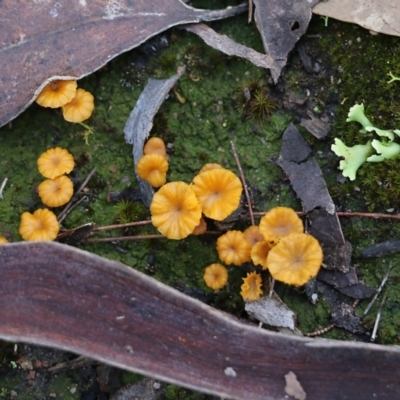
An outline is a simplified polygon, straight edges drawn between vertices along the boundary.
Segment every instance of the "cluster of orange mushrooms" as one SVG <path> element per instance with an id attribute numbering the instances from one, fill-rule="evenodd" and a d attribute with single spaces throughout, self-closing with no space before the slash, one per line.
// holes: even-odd
<path id="1" fill-rule="evenodd" d="M 42 90 L 36 99 L 36 102 L 43 107 L 52 108 L 57 108 L 61 107 L 63 116 L 66 121 L 76 123 L 81 123 L 90 117 L 94 109 L 94 98 L 92 94 L 80 88 L 77 88 L 77 82 L 73 80 L 55 80 L 46 85 Z"/>
<path id="2" fill-rule="evenodd" d="M 144 156 L 137 162 L 137 172 L 140 177 L 159 189 L 154 195 L 150 208 L 152 223 L 163 235 L 170 239 L 182 239 L 191 234 L 203 234 L 207 227 L 203 216 L 221 222 L 239 207 L 243 187 L 239 178 L 231 171 L 218 164 L 206 164 L 194 178 L 190 184 L 183 182 L 175 182 L 165 183 L 168 164 L 165 146 L 160 138 L 150 138 L 144 148 Z M 228 231 L 217 239 L 217 249 L 220 260 L 227 265 L 232 264 L 238 266 L 251 261 L 258 270 L 248 273 L 241 288 L 241 296 L 247 301 L 257 300 L 262 294 L 262 285 L 261 270 L 268 270 L 273 278 L 288 284 L 299 286 L 305 284 L 318 273 L 323 261 L 323 253 L 318 241 L 311 235 L 304 233 L 303 223 L 294 210 L 286 207 L 276 207 L 262 217 L 259 226 L 251 226 L 243 232 L 236 230 Z M 228 283 L 228 269 L 218 262 L 206 267 L 203 277 L 207 286 L 218 291 Z"/>
<path id="3" fill-rule="evenodd" d="M 67 204 L 73 195 L 73 183 L 69 177 L 65 175 L 71 172 L 75 165 L 73 157 L 67 150 L 58 147 L 49 149 L 40 156 L 37 161 L 39 172 L 47 179 L 38 185 L 38 193 L 42 203 L 49 207 L 58 207 Z M 36 210 L 33 214 L 25 212 L 21 215 L 21 219 L 19 231 L 23 239 L 28 241 L 49 240 L 53 240 L 56 238 L 60 228 L 56 215 L 51 211 L 46 208 Z"/>

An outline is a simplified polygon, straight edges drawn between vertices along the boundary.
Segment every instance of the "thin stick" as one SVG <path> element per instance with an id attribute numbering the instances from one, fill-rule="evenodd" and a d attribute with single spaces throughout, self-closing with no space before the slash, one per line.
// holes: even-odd
<path id="1" fill-rule="evenodd" d="M 376 337 L 377 331 L 381 317 L 381 313 L 382 311 L 383 305 L 386 299 L 386 294 L 387 294 L 386 292 L 382 299 L 380 306 L 375 322 L 372 334 L 371 335 L 370 341 L 373 342 L 374 342 Z"/>
<path id="2" fill-rule="evenodd" d="M 270 279 L 270 283 L 269 296 L 271 298 L 274 291 L 275 280 L 271 275 Z"/>
<path id="3" fill-rule="evenodd" d="M 310 337 L 319 336 L 325 333 L 326 333 L 334 328 L 336 326 L 333 324 L 331 324 L 326 327 L 322 329 L 317 330 L 309 333 L 304 333 L 303 335 L 307 337 Z"/>
<path id="4" fill-rule="evenodd" d="M 95 227 L 92 231 L 92 232 L 106 230 L 110 230 L 114 229 L 123 228 L 134 226 L 138 226 L 152 224 L 152 221 L 150 220 L 146 220 L 144 221 L 139 221 L 122 224 L 116 224 L 105 226 Z"/>
<path id="5" fill-rule="evenodd" d="M 145 239 L 155 239 L 166 238 L 166 237 L 160 234 L 154 234 L 150 235 L 146 235 L 126 236 L 117 237 L 99 238 L 89 238 L 81 242 L 84 243 L 107 242 L 122 241 L 133 241 Z"/>
<path id="6" fill-rule="evenodd" d="M 255 225 L 254 215 L 253 213 L 252 206 L 246 183 L 244 176 L 244 175 L 236 150 L 233 141 L 230 141 L 231 147 L 232 152 L 234 156 L 239 172 L 244 190 L 245 193 L 246 201 L 248 204 L 250 220 L 252 225 Z"/>
<path id="7" fill-rule="evenodd" d="M 58 217 L 58 222 L 61 223 L 73 209 L 77 207 L 79 204 L 88 199 L 88 197 L 86 196 L 84 196 L 77 201 L 73 203 L 72 204 L 68 209 L 68 212 L 64 212 L 63 215 Z"/>
<path id="8" fill-rule="evenodd" d="M 252 19 L 253 9 L 253 0 L 248 0 L 249 9 L 248 10 L 248 23 L 251 23 Z"/>
<path id="9" fill-rule="evenodd" d="M 382 290 L 387 281 L 389 277 L 392 266 L 392 264 L 390 264 L 388 268 L 387 272 L 384 277 L 377 291 L 371 301 L 368 305 L 364 311 L 363 316 L 364 316 L 368 313 L 370 309 L 377 299 L 378 296 Z"/>
<path id="10" fill-rule="evenodd" d="M 74 203 L 74 199 L 76 199 L 78 194 L 84 189 L 86 185 L 93 175 L 97 170 L 96 166 L 90 172 L 86 178 L 78 189 L 75 193 L 72 199 L 60 213 L 58 217 L 59 222 L 63 221 L 66 217 Z"/>
<path id="11" fill-rule="evenodd" d="M 9 178 L 4 178 L 4 179 L 1 185 L 0 190 L 0 199 L 3 199 L 3 193 L 2 193 L 7 183 L 8 179 Z"/>

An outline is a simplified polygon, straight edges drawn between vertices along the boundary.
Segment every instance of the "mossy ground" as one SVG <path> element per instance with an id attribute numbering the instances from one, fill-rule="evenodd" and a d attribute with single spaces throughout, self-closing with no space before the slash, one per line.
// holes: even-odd
<path id="1" fill-rule="evenodd" d="M 268 81 L 268 74 L 246 61 L 224 55 L 210 48 L 192 34 L 173 28 L 166 35 L 170 45 L 151 56 L 143 49 L 136 49 L 120 56 L 99 71 L 78 82 L 79 86 L 93 93 L 96 101 L 95 112 L 87 123 L 95 130 L 85 145 L 82 126 L 66 123 L 58 110 L 44 109 L 35 104 L 8 125 L 0 129 L 0 181 L 6 176 L 9 180 L 0 203 L 0 234 L 13 241 L 21 240 L 18 229 L 21 212 L 35 210 L 41 204 L 35 189 L 42 179 L 36 168 L 36 159 L 46 148 L 57 146 L 67 148 L 78 162 L 74 177 L 80 183 L 93 167 L 98 168 L 95 177 L 88 185 L 88 200 L 70 214 L 63 224 L 65 228 L 72 228 L 88 222 L 95 222 L 97 226 L 112 224 L 119 218 L 117 206 L 108 201 L 110 192 L 118 192 L 136 185 L 131 146 L 124 142 L 123 127 L 149 77 L 164 78 L 173 74 L 178 66 L 186 64 L 187 70 L 160 109 L 151 134 L 162 138 L 173 145 L 168 180 L 190 181 L 205 162 L 216 162 L 237 171 L 229 142 L 234 141 L 247 180 L 255 195 L 257 210 L 265 210 L 278 205 L 286 205 L 300 210 L 300 205 L 283 173 L 270 159 L 279 154 L 281 136 L 289 121 L 299 122 L 299 114 L 282 106 L 265 120 L 244 118 L 240 110 L 241 92 L 250 80 L 261 79 Z M 312 74 L 305 71 L 296 52 L 292 55 L 277 88 L 270 87 L 274 97 L 279 99 L 289 91 L 298 93 L 311 92 L 307 106 L 318 114 L 329 113 L 333 124 L 330 136 L 326 141 L 318 141 L 300 128 L 320 164 L 337 205 L 343 209 L 356 211 L 398 209 L 400 194 L 400 170 L 396 161 L 362 166 L 355 182 L 338 183 L 338 160 L 329 150 L 333 137 L 340 137 L 348 145 L 365 142 L 356 125 L 344 123 L 348 110 L 355 102 L 364 102 L 367 115 L 381 128 L 400 128 L 400 83 L 387 84 L 389 70 L 400 75 L 399 39 L 381 35 L 375 36 L 359 27 L 330 20 L 327 28 L 319 17 L 314 17 L 307 34 L 302 40 L 305 49 L 321 66 L 321 72 Z M 214 237 L 190 237 L 181 241 L 156 240 L 150 241 L 120 242 L 123 251 L 113 244 L 88 244 L 80 247 L 105 257 L 117 260 L 144 272 L 149 254 L 156 256 L 155 278 L 168 284 L 179 281 L 190 287 L 208 291 L 202 280 L 203 268 L 217 259 Z M 379 331 L 379 343 L 399 344 L 400 305 L 399 274 L 400 255 L 393 255 L 382 260 L 364 261 L 359 258 L 359 251 L 368 245 L 400 236 L 399 223 L 370 219 L 351 218 L 342 220 L 345 235 L 354 247 L 354 263 L 358 268 L 358 276 L 371 286 L 378 287 L 390 262 L 394 267 L 387 288 L 387 296 Z M 277 290 L 288 304 L 298 315 L 299 328 L 305 332 L 329 325 L 329 310 L 322 300 L 313 307 L 302 292 L 278 285 Z M 245 15 L 212 24 L 215 29 L 241 43 L 262 51 L 262 43 L 254 24 L 248 26 Z M 228 287 L 215 300 L 219 307 L 240 314 L 243 307 L 239 294 L 242 274 L 238 268 L 230 268 L 231 275 Z M 153 227 L 133 229 L 129 234 L 157 233 Z M 346 339 L 346 332 L 336 329 L 325 336 Z M 377 311 L 376 304 L 366 322 L 371 328 Z M 120 235 L 125 232 L 103 232 L 100 236 Z M 178 389 L 171 387 L 167 393 L 174 393 Z M 361 303 L 360 310 L 367 305 L 366 301 Z M 0 387 L 10 388 L 3 381 Z M 203 9 L 211 5 L 202 3 Z"/>

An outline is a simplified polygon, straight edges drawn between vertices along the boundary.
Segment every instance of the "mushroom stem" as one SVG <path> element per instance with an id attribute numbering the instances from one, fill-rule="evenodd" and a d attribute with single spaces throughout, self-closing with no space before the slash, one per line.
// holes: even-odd
<path id="1" fill-rule="evenodd" d="M 0 199 L 3 199 L 3 193 L 2 193 L 5 187 L 8 180 L 8 178 L 4 178 L 4 179 L 1 185 L 0 190 Z"/>

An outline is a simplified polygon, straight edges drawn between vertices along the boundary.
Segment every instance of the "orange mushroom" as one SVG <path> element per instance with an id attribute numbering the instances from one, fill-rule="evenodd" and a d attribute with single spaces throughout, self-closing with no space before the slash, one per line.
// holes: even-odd
<path id="1" fill-rule="evenodd" d="M 215 290 L 218 290 L 225 286 L 228 280 L 228 272 L 227 268 L 222 265 L 218 263 L 213 263 L 206 268 L 204 272 L 203 278 L 207 286 Z"/>
<path id="2" fill-rule="evenodd" d="M 264 236 L 265 240 L 269 241 L 272 243 L 277 243 L 279 240 L 281 238 L 292 233 L 302 233 L 304 228 L 302 221 L 297 215 L 293 209 L 286 207 L 277 207 L 272 209 L 261 218 L 259 225 L 261 234 Z"/>
<path id="3" fill-rule="evenodd" d="M 0 236 L 0 244 L 2 244 L 9 243 L 9 242 L 4 236 Z"/>
<path id="4" fill-rule="evenodd" d="M 154 187 L 159 187 L 165 184 L 166 180 L 166 174 L 169 166 L 167 161 L 165 157 L 161 155 L 156 153 L 147 154 L 140 158 L 136 166 L 138 176 L 146 181 Z"/>
<path id="5" fill-rule="evenodd" d="M 75 96 L 77 89 L 77 82 L 72 80 L 55 80 L 46 85 L 36 99 L 36 102 L 40 105 L 44 107 L 55 108 L 61 107 L 70 102 Z"/>
<path id="6" fill-rule="evenodd" d="M 88 92 L 83 89 L 77 89 L 74 97 L 66 104 L 62 106 L 62 110 L 63 116 L 66 121 L 76 123 L 80 123 L 86 120 L 91 116 L 94 109 L 94 98 L 92 94 Z"/>
<path id="7" fill-rule="evenodd" d="M 263 293 L 261 288 L 262 284 L 262 279 L 260 275 L 255 272 L 250 272 L 252 273 L 247 273 L 246 278 L 242 278 L 244 282 L 241 286 L 241 293 L 242 298 L 246 301 L 254 301 L 259 299 Z"/>
<path id="8" fill-rule="evenodd" d="M 165 236 L 171 239 L 182 239 L 190 235 L 199 224 L 201 217 L 201 208 L 193 191 L 189 185 L 183 182 L 172 182 L 164 185 L 154 194 L 152 202 L 150 206 L 150 211 L 152 215 L 151 219 L 154 226 Z"/>
<path id="9" fill-rule="evenodd" d="M 241 231 L 232 230 L 228 231 L 217 239 L 217 249 L 219 257 L 222 261 L 228 264 L 240 265 L 250 260 L 251 245 L 246 239 L 244 235 Z"/>
<path id="10" fill-rule="evenodd" d="M 146 143 L 143 149 L 144 154 L 155 154 L 153 153 L 159 154 L 165 157 L 167 156 L 166 149 L 164 142 L 161 138 L 155 137 L 151 137 Z"/>
<path id="11" fill-rule="evenodd" d="M 68 203 L 71 198 L 73 194 L 73 184 L 70 178 L 64 175 L 59 176 L 54 179 L 48 179 L 42 182 L 38 187 L 38 193 L 43 203 L 44 204 L 50 207 L 58 207 Z"/>
<path id="12" fill-rule="evenodd" d="M 261 265 L 263 269 L 267 269 L 267 257 L 269 253 L 273 246 L 270 242 L 266 241 L 262 241 L 264 242 L 259 242 L 254 245 L 251 250 L 251 258 L 254 264 L 257 265 Z"/>
<path id="13" fill-rule="evenodd" d="M 252 225 L 249 227 L 243 232 L 246 238 L 253 247 L 256 243 L 261 242 L 265 240 L 264 236 L 261 233 L 259 227 L 255 225 Z"/>
<path id="14" fill-rule="evenodd" d="M 23 239 L 27 241 L 51 241 L 55 239 L 59 231 L 59 224 L 55 215 L 55 214 L 47 209 L 38 209 L 32 214 L 28 212 L 24 212 L 21 216 L 21 220 L 19 230 L 19 232 Z"/>
<path id="15" fill-rule="evenodd" d="M 68 151 L 59 147 L 49 149 L 40 156 L 37 161 L 38 168 L 40 173 L 47 178 L 53 179 L 57 177 L 66 173 L 70 173 L 73 169 L 75 164 L 73 157 Z"/>
<path id="16" fill-rule="evenodd" d="M 281 238 L 279 242 L 271 249 L 267 257 L 267 267 L 272 277 L 279 281 L 289 284 L 299 286 L 303 285 L 316 276 L 322 264 L 323 258 L 323 253 L 318 241 L 313 236 L 302 233 L 295 233 Z"/>
<path id="17" fill-rule="evenodd" d="M 193 180 L 192 186 L 202 208 L 203 213 L 208 217 L 218 221 L 225 219 L 227 217 L 238 208 L 242 191 L 242 185 L 240 179 L 231 171 L 221 168 L 216 168 L 203 172 L 199 173 Z"/>

